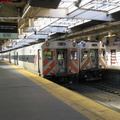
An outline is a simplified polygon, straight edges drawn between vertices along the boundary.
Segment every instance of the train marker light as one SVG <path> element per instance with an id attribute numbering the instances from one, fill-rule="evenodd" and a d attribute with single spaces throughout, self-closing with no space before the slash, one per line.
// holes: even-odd
<path id="1" fill-rule="evenodd" d="M 76 43 L 73 43 L 73 46 L 76 46 Z"/>
<path id="2" fill-rule="evenodd" d="M 85 43 L 81 45 L 84 47 L 87 45 Z"/>
<path id="3" fill-rule="evenodd" d="M 48 41 L 46 44 L 46 46 L 49 46 L 50 45 Z"/>
<path id="4" fill-rule="evenodd" d="M 104 44 L 102 44 L 102 47 L 104 47 Z"/>

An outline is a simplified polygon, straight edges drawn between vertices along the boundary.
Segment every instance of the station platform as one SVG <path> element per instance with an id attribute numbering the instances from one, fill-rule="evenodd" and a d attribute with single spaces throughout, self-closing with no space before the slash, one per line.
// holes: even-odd
<path id="1" fill-rule="evenodd" d="M 65 88 L 46 79 L 40 77 L 34 74 L 16 66 L 6 62 L 0 60 L 0 120 L 120 120 L 120 112 L 116 111 L 88 98 L 75 92 Z"/>

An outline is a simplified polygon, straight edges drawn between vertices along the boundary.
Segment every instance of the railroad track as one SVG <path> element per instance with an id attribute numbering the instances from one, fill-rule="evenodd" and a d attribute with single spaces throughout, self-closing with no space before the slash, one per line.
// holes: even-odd
<path id="1" fill-rule="evenodd" d="M 99 82 L 85 82 L 80 84 L 82 84 L 96 89 L 106 92 L 111 93 L 115 95 L 120 96 L 120 85 L 116 85 L 111 83 L 108 83 L 104 81 L 99 81 L 101 82 L 97 81 Z"/>

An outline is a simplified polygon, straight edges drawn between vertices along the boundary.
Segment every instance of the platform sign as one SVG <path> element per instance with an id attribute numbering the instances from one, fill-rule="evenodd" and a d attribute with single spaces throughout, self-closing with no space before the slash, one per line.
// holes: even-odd
<path id="1" fill-rule="evenodd" d="M 12 39 L 17 38 L 18 38 L 18 23 L 8 22 L 0 22 L 0 38 L 10 39 L 14 38 Z"/>

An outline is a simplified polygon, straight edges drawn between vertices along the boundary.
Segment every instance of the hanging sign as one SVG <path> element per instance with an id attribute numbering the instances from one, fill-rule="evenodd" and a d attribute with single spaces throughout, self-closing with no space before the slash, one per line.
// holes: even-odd
<path id="1" fill-rule="evenodd" d="M 8 38 L 6 39 L 14 38 L 18 38 L 18 23 L 8 22 L 0 22 L 0 38 Z"/>
<path id="2" fill-rule="evenodd" d="M 0 2 L 7 3 L 17 2 L 21 2 L 23 0 L 0 0 Z"/>

